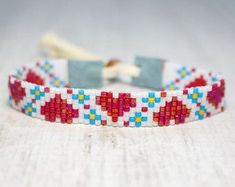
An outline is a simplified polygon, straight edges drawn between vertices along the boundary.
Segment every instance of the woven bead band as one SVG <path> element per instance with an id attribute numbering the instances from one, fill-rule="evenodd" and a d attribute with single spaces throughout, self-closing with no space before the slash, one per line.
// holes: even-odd
<path id="1" fill-rule="evenodd" d="M 68 77 L 68 60 L 46 60 L 37 62 L 33 65 L 21 67 L 9 75 L 9 92 L 10 94 L 9 101 L 12 107 L 30 116 L 44 120 L 54 122 L 69 123 L 79 123 L 95 125 L 102 125 L 124 127 L 166 126 L 170 125 L 179 124 L 195 120 L 200 120 L 220 112 L 224 110 L 224 103 L 225 82 L 221 75 L 199 69 L 182 66 L 176 64 L 165 62 L 162 72 L 162 81 L 163 89 L 160 91 L 148 91 L 120 93 L 90 89 L 69 88 Z"/>

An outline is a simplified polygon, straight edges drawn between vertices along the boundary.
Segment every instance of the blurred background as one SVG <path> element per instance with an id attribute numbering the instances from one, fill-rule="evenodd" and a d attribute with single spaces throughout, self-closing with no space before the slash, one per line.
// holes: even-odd
<path id="1" fill-rule="evenodd" d="M 43 0 L 39 1 L 25 0 L 20 1 L 8 0 L 0 0 L 0 57 L 1 79 L 5 82 L 9 71 L 19 65 L 33 60 L 39 56 L 38 47 L 39 40 L 43 34 L 49 31 L 53 31 L 63 38 L 100 55 L 108 58 L 113 57 L 119 58 L 126 62 L 132 62 L 134 55 L 157 56 L 182 64 L 195 66 L 218 72 L 222 72 L 227 80 L 233 81 L 233 71 L 229 66 L 234 67 L 235 39 L 235 0 L 179 0 L 175 1 L 167 0 L 103 0 L 99 1 L 91 0 L 72 0 L 68 1 L 62 0 Z"/>
<path id="2" fill-rule="evenodd" d="M 43 0 L 39 1 L 25 0 L 20 1 L 10 0 L 0 0 L 0 57 L 1 63 L 11 62 L 15 61 L 25 63 L 24 60 L 30 60 L 38 55 L 37 50 L 37 45 L 40 38 L 46 31 L 54 31 L 60 36 L 81 46 L 104 56 L 111 57 L 118 57 L 130 61 L 134 55 L 139 54 L 154 56 L 160 56 L 180 63 L 196 65 L 199 63 L 206 68 L 215 68 L 211 65 L 216 62 L 222 62 L 217 68 L 223 70 L 223 65 L 232 61 L 235 50 L 235 1 L 231 0 L 179 0 L 175 1 L 169 0 L 148 0 L 144 1 L 134 0 L 106 0 L 96 1 L 88 0 L 84 1 L 80 0 Z"/>

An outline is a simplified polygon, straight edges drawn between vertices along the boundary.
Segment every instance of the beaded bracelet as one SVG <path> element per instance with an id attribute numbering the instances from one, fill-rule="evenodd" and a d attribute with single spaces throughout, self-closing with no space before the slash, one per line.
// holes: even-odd
<path id="1" fill-rule="evenodd" d="M 100 76 L 97 69 L 91 71 L 89 67 L 95 67 L 88 61 L 86 69 L 81 69 L 81 64 L 86 64 L 67 60 L 47 60 L 39 61 L 32 65 L 27 65 L 17 68 L 14 72 L 9 75 L 9 80 L 8 84 L 10 93 L 9 100 L 11 106 L 17 110 L 33 117 L 52 122 L 71 123 L 75 124 L 80 123 L 94 125 L 102 125 L 122 127 L 166 126 L 183 123 L 195 120 L 200 120 L 220 112 L 224 110 L 224 103 L 225 82 L 221 75 L 199 69 L 183 66 L 168 62 L 160 62 L 159 59 L 141 58 L 137 58 L 135 64 L 140 70 L 139 76 L 132 79 L 131 84 L 139 86 L 151 87 L 151 90 L 160 88 L 160 91 L 152 91 L 130 92 L 120 93 L 108 91 L 100 91 L 99 89 L 79 88 L 71 88 L 77 85 L 72 85 L 68 82 L 76 82 L 76 79 L 91 82 L 97 80 L 96 74 Z M 91 75 L 93 71 L 93 77 L 85 79 L 78 75 Z M 80 67 L 81 72 L 74 72 L 76 66 Z M 103 81 L 101 76 L 98 80 Z"/>

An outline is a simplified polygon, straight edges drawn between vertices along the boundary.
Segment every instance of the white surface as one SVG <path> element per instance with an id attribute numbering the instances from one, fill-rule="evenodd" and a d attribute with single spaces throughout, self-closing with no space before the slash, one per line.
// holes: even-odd
<path id="1" fill-rule="evenodd" d="M 221 1 L 203 0 L 195 1 L 191 0 L 177 1 L 107 1 L 98 4 L 90 1 L 83 2 L 63 1 L 34 2 L 30 1 L 19 4 L 9 1 L 1 2 L 0 11 L 0 89 L 0 186 L 113 186 L 235 186 L 235 101 L 234 97 L 235 89 L 234 73 L 235 25 L 234 21 L 235 13 L 235 4 L 233 0 Z M 38 56 L 36 45 L 42 33 L 48 30 L 52 30 L 82 46 L 104 56 L 111 57 L 119 57 L 128 61 L 136 54 L 154 56 L 158 55 L 178 63 L 195 66 L 223 73 L 226 79 L 227 88 L 226 93 L 227 107 L 224 113 L 205 120 L 167 128 L 106 128 L 81 125 L 68 126 L 64 125 L 57 125 L 30 118 L 11 109 L 7 104 L 7 73 L 13 68 L 20 64 L 28 62 Z"/>

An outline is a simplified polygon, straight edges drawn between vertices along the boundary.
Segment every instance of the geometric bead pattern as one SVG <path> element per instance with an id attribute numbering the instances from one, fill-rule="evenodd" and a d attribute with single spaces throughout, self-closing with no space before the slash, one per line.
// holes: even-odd
<path id="1" fill-rule="evenodd" d="M 193 92 L 190 94 L 188 94 L 188 100 L 189 98 L 192 102 L 193 103 L 198 103 L 198 100 L 203 97 L 203 93 L 198 91 L 200 90 L 197 88 L 193 88 Z"/>
<path id="2" fill-rule="evenodd" d="M 182 103 L 184 102 L 180 100 L 176 97 L 178 96 L 173 96 L 175 97 L 172 97 L 171 101 L 167 101 L 165 104 L 165 106 L 161 106 L 158 112 L 154 112 L 153 115 L 153 121 L 159 124 L 159 126 L 163 126 L 166 125 L 184 123 L 186 118 L 188 118 L 190 114 L 191 110 L 192 109 L 187 108 L 186 104 Z"/>
<path id="3" fill-rule="evenodd" d="M 143 103 L 147 103 L 148 107 L 150 108 L 154 108 L 155 106 L 155 104 L 160 103 L 161 99 L 160 97 L 156 97 L 154 92 L 149 92 L 148 95 L 148 97 L 143 97 L 142 100 Z"/>
<path id="4" fill-rule="evenodd" d="M 215 108 L 219 108 L 218 107 L 221 102 L 223 97 L 224 97 L 225 87 L 225 82 L 223 81 L 220 82 L 222 83 L 218 86 L 217 84 L 213 84 L 212 86 L 212 90 L 208 92 L 207 96 L 208 102 L 214 106 Z"/>
<path id="5" fill-rule="evenodd" d="M 43 64 L 40 64 L 40 69 L 46 73 L 47 74 L 51 72 L 49 71 L 53 69 L 53 65 L 47 60 L 41 63 Z"/>
<path id="6" fill-rule="evenodd" d="M 206 116 L 207 110 L 205 106 L 200 106 L 199 108 L 195 113 L 195 114 L 198 118 L 199 119 L 201 120 Z"/>
<path id="7" fill-rule="evenodd" d="M 143 112 L 135 112 L 134 115 L 129 118 L 130 123 L 134 123 L 135 126 L 138 127 L 142 126 L 142 123 L 147 122 L 147 116 L 145 116 L 141 113 Z"/>
<path id="8" fill-rule="evenodd" d="M 78 101 L 79 104 L 84 104 L 85 101 L 89 101 L 90 100 L 90 96 L 84 93 L 84 90 L 79 90 L 78 93 L 76 93 L 72 94 L 72 99 L 76 101 Z"/>
<path id="9" fill-rule="evenodd" d="M 178 67 L 174 69 L 174 79 L 169 79 L 165 82 L 172 83 L 165 90 L 133 93 L 127 92 L 116 93 L 108 91 L 92 90 L 71 88 L 67 87 L 61 88 L 59 87 L 67 85 L 67 80 L 58 79 L 58 75 L 52 73 L 57 64 L 53 64 L 49 61 L 45 61 L 40 63 L 38 62 L 34 68 L 23 67 L 16 70 L 15 74 L 10 75 L 8 84 L 9 88 L 10 98 L 9 103 L 16 109 L 30 116 L 42 119 L 47 121 L 65 123 L 69 124 L 73 123 L 77 124 L 82 123 L 96 125 L 126 127 L 164 126 L 184 123 L 190 121 L 203 119 L 224 110 L 225 82 L 223 78 L 216 74 L 199 70 L 194 68 L 182 67 Z M 53 87 L 50 82 L 56 79 L 59 81 Z M 174 91 L 167 91 L 169 89 Z"/>
<path id="10" fill-rule="evenodd" d="M 190 76 L 191 72 L 191 70 L 187 67 L 184 66 L 180 67 L 177 71 L 177 72 L 179 75 L 181 79 L 183 79 L 188 76 Z"/>
<path id="11" fill-rule="evenodd" d="M 34 99 L 38 100 L 42 99 L 40 98 L 45 96 L 45 94 L 44 90 L 40 90 L 40 86 L 36 85 L 35 87 L 34 85 L 34 88 L 30 90 L 31 95 L 35 98 Z"/>
<path id="12" fill-rule="evenodd" d="M 34 107 L 32 102 L 28 102 L 28 104 L 27 102 L 25 106 L 24 104 L 24 111 L 27 115 L 32 116 L 32 114 L 37 112 L 36 107 L 35 109 L 35 105 Z"/>
<path id="13" fill-rule="evenodd" d="M 130 108 L 132 108 L 136 107 L 136 99 L 131 97 L 131 94 L 129 93 L 119 93 L 119 96 L 117 97 L 113 97 L 113 93 L 111 92 L 101 92 L 100 96 L 96 96 L 96 104 L 99 106 L 101 106 L 101 111 L 107 112 L 107 115 L 111 117 L 112 121 L 113 122 L 117 122 L 119 117 L 123 116 L 125 112 L 129 112 L 130 110 Z"/>
<path id="14" fill-rule="evenodd" d="M 97 120 L 98 122 L 101 121 L 101 116 L 99 113 L 98 115 L 95 109 L 90 109 L 88 114 L 84 114 L 84 119 L 85 119 L 89 120 L 89 124 L 93 125 L 96 124 Z"/>
<path id="15" fill-rule="evenodd" d="M 9 78 L 9 80 L 8 84 L 11 97 L 11 99 L 12 97 L 14 101 L 17 106 L 19 102 L 26 96 L 25 90 L 26 89 L 21 86 L 21 81 L 15 80 L 13 82 L 9 81 L 12 79 Z"/>

